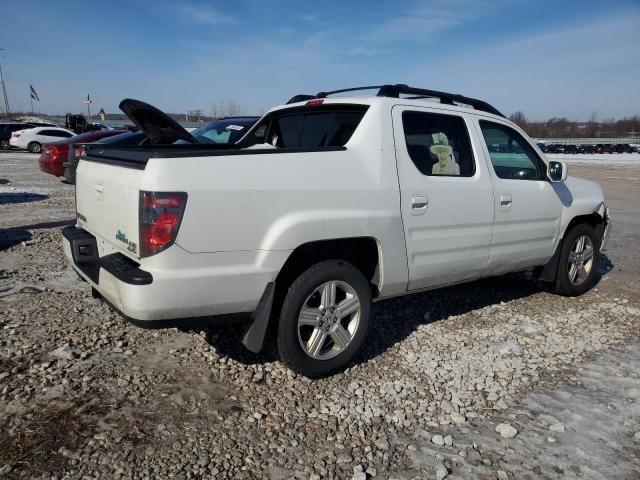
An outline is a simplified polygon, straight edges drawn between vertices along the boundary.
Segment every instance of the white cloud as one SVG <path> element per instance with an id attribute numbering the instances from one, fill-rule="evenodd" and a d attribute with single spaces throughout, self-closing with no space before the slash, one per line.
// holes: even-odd
<path id="1" fill-rule="evenodd" d="M 429 78 L 430 87 L 448 91 L 457 90 L 467 95 L 485 99 L 506 113 L 521 110 L 530 117 L 541 119 L 557 116 L 585 119 L 595 109 L 600 117 L 640 114 L 640 90 L 637 86 L 640 61 L 640 10 L 632 10 L 608 17 L 602 17 L 590 23 L 585 22 L 561 29 L 533 34 L 521 38 L 503 39 L 495 45 L 471 48 L 445 59 L 429 62 L 411 70 L 408 75 L 409 81 L 424 83 L 422 79 Z"/>
<path id="2" fill-rule="evenodd" d="M 478 17 L 486 16 L 505 0 L 414 0 L 408 6 L 407 10 L 385 22 L 372 30 L 368 36 L 370 40 L 379 41 L 392 41 L 423 40 L 432 35 L 458 26 Z"/>
<path id="3" fill-rule="evenodd" d="M 222 13 L 210 5 L 190 3 L 185 2 L 180 4 L 180 12 L 185 19 L 197 23 L 210 26 L 217 26 L 223 24 L 232 24 L 236 22 L 235 18 Z"/>

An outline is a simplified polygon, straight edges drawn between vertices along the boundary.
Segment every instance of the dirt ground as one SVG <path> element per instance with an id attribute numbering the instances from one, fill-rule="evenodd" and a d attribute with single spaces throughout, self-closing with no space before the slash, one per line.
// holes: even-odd
<path id="1" fill-rule="evenodd" d="M 597 288 L 577 299 L 557 297 L 522 273 L 376 303 L 371 334 L 362 354 L 348 370 L 329 378 L 311 382 L 288 371 L 269 353 L 251 355 L 239 346 L 237 327 L 208 331 L 142 330 L 125 322 L 100 301 L 92 298 L 87 284 L 79 281 L 62 256 L 60 229 L 74 221 L 74 188 L 38 171 L 37 156 L 19 152 L 0 152 L 0 478 L 310 478 L 565 479 L 640 479 L 640 161 L 616 165 L 570 163 L 570 174 L 596 180 L 603 186 L 614 224 Z"/>

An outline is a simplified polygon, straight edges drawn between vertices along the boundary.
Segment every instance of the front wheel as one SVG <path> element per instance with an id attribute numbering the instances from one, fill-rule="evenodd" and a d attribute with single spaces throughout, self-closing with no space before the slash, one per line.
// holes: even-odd
<path id="1" fill-rule="evenodd" d="M 594 228 L 587 224 L 579 224 L 572 228 L 566 236 L 563 242 L 555 285 L 556 293 L 567 296 L 575 296 L 583 294 L 591 288 L 595 283 L 599 261 L 599 252 L 601 239 Z"/>
<path id="2" fill-rule="evenodd" d="M 37 142 L 30 142 L 27 148 L 30 153 L 40 153 L 42 148 L 41 146 L 42 145 Z"/>
<path id="3" fill-rule="evenodd" d="M 277 342 L 280 355 L 284 363 L 297 372 L 311 378 L 315 378 L 325 376 L 346 366 L 352 359 L 363 343 L 368 330 L 371 305 L 371 290 L 368 282 L 360 271 L 348 263 L 340 260 L 331 260 L 318 263 L 305 271 L 291 284 L 285 297 L 280 316 Z"/>

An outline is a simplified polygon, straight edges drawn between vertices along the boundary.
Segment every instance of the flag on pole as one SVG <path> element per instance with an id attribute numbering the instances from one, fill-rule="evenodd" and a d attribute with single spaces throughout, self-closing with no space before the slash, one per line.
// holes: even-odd
<path id="1" fill-rule="evenodd" d="M 30 92 L 31 98 L 39 102 L 39 97 L 36 91 L 32 85 L 30 85 Z"/>
<path id="2" fill-rule="evenodd" d="M 90 96 L 88 93 L 84 101 L 84 103 L 91 104 L 92 102 L 90 98 Z"/>

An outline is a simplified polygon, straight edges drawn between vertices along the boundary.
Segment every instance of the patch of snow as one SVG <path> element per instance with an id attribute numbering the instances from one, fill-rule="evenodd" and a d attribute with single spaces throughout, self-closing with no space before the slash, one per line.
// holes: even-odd
<path id="1" fill-rule="evenodd" d="M 600 165 L 619 166 L 635 166 L 640 167 L 640 153 L 625 153 L 621 154 L 547 154 L 545 155 L 548 160 L 559 161 L 563 161 L 570 164 Z"/>

